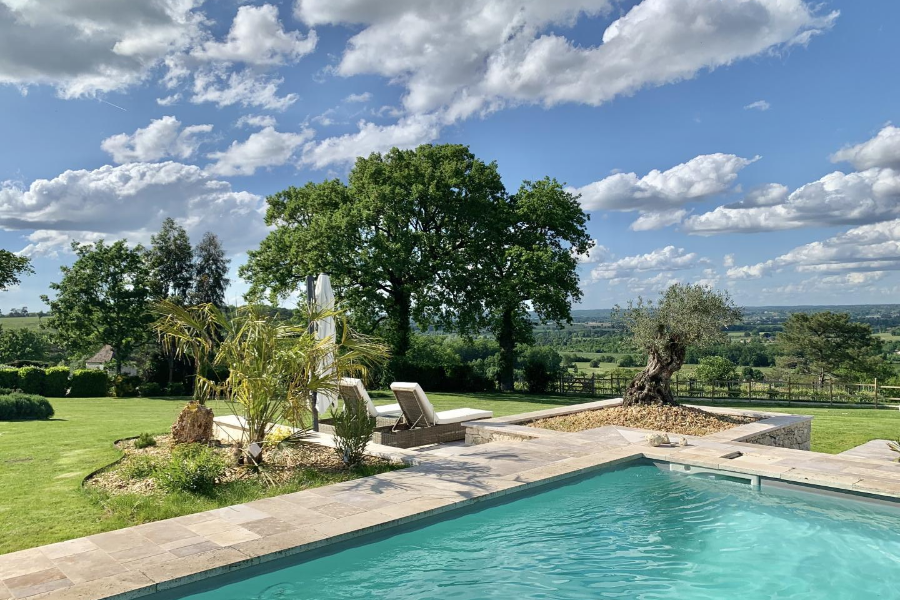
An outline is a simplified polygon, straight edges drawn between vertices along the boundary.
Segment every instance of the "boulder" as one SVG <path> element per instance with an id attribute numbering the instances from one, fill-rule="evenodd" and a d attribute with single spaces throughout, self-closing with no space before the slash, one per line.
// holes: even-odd
<path id="1" fill-rule="evenodd" d="M 175 443 L 207 443 L 212 439 L 214 414 L 212 410 L 196 401 L 191 401 L 184 407 L 171 429 L 172 436 Z"/>

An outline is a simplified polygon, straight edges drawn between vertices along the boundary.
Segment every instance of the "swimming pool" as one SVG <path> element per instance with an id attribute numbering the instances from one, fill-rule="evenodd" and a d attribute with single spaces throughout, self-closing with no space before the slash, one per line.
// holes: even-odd
<path id="1" fill-rule="evenodd" d="M 894 598 L 900 596 L 900 511 L 856 500 L 787 489 L 755 488 L 745 483 L 672 473 L 645 462 L 602 472 L 542 492 L 472 510 L 457 512 L 424 526 L 374 538 L 362 538 L 357 545 L 326 554 L 300 556 L 262 568 L 252 568 L 174 590 L 153 599 L 230 600 L 389 598 L 394 600 L 513 598 L 518 600 L 559 598 L 674 599 L 836 598 L 849 599 Z"/>

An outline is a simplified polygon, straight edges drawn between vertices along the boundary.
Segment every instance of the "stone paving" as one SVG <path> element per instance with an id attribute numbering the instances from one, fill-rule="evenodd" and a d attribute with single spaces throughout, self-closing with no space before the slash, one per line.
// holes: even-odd
<path id="1" fill-rule="evenodd" d="M 576 433 L 553 432 L 523 440 L 494 442 L 480 445 L 449 444 L 413 451 L 374 449 L 416 465 L 403 470 L 68 541 L 0 556 L 0 600 L 11 598 L 95 599 L 137 597 L 236 569 L 287 556 L 501 495 L 641 457 L 755 475 L 769 479 L 865 493 L 886 498 L 900 498 L 900 465 L 881 459 L 847 454 L 831 455 L 741 442 L 747 432 L 735 427 L 730 440 L 720 435 L 689 439 L 689 446 L 650 447 L 646 441 L 647 431 L 609 426 Z"/>

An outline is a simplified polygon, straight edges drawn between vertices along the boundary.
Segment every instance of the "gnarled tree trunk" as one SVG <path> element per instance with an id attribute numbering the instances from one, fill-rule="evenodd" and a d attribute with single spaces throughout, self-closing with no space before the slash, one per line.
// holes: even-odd
<path id="1" fill-rule="evenodd" d="M 623 406 L 656 404 L 663 405 L 678 405 L 670 386 L 672 376 L 680 369 L 683 364 L 686 352 L 686 348 L 673 347 L 663 356 L 653 354 L 649 356 L 647 365 L 643 371 L 636 376 L 629 385 L 623 397 Z"/>

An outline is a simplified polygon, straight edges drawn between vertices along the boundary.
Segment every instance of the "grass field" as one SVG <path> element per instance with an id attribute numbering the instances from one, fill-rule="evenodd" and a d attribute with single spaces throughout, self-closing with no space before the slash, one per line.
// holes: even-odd
<path id="1" fill-rule="evenodd" d="M 51 421 L 0 422 L 0 554 L 127 526 L 146 518 L 161 518 L 176 507 L 158 507 L 155 514 L 146 506 L 105 506 L 81 487 L 81 482 L 89 473 L 118 459 L 121 453 L 113 446 L 114 440 L 137 435 L 142 432 L 165 433 L 184 404 L 184 399 L 104 399 L 52 399 L 56 414 Z M 836 453 L 875 438 L 897 438 L 900 434 L 900 411 L 889 410 L 786 407 L 770 407 L 772 411 L 813 415 L 813 450 Z M 438 410 L 466 407 L 489 409 L 499 416 L 526 412 L 586 401 L 577 397 L 541 397 L 522 394 L 428 394 Z M 245 492 L 210 500 L 194 498 L 194 510 L 203 510 L 246 500 Z M 373 392 L 373 399 L 378 404 L 391 403 L 390 395 L 385 392 Z M 220 414 L 226 412 L 226 406 L 212 406 Z M 753 409 L 767 408 L 753 403 Z"/>
<path id="2" fill-rule="evenodd" d="M 40 329 L 40 318 L 36 316 L 29 316 L 27 317 L 0 317 L 0 326 L 6 329 Z"/>

